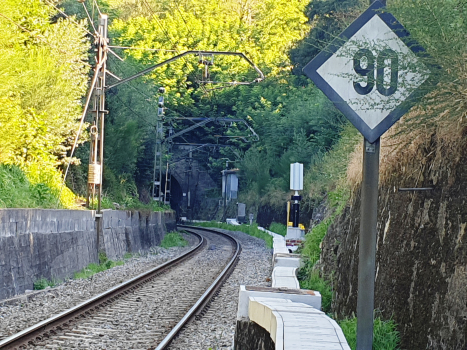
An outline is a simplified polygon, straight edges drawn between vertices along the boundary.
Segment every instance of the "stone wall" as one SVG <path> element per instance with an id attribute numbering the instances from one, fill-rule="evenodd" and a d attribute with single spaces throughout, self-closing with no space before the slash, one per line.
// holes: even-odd
<path id="1" fill-rule="evenodd" d="M 234 350 L 273 350 L 276 348 L 274 342 L 271 338 L 269 332 L 257 324 L 246 319 L 247 320 L 237 320 L 235 333 L 234 344 Z"/>
<path id="2" fill-rule="evenodd" d="M 72 276 L 74 272 L 78 271 L 90 263 L 98 263 L 98 244 L 94 211 L 74 210 L 12 209 L 1 209 L 0 214 L 0 300 L 22 293 L 27 289 L 32 289 L 34 282 L 42 277 L 49 279 L 54 278 L 61 279 Z M 109 258 L 114 259 L 121 258 L 127 252 L 137 252 L 146 250 L 152 246 L 159 244 L 166 231 L 175 228 L 175 219 L 173 213 L 147 213 L 124 211 L 110 211 L 104 211 L 104 224 L 100 250 L 106 252 Z"/>
<path id="3" fill-rule="evenodd" d="M 438 349 L 455 350 L 467 349 L 467 238 L 465 234 L 467 223 L 466 191 L 467 187 L 467 148 L 464 144 L 452 153 L 432 144 L 418 151 L 425 155 L 424 162 L 415 161 L 411 164 L 400 164 L 401 170 L 381 185 L 379 192 L 375 290 L 375 307 L 384 319 L 393 318 L 397 323 L 402 339 L 401 349 Z M 360 196 L 358 192 L 351 204 L 330 228 L 324 240 L 321 265 L 325 274 L 334 276 L 335 297 L 333 301 L 333 308 L 340 316 L 349 316 L 356 311 L 359 232 L 360 220 Z M 433 186 L 435 190 L 422 192 L 398 192 L 397 187 L 426 187 Z M 407 180 L 403 174 L 415 173 L 420 181 Z"/>
<path id="4" fill-rule="evenodd" d="M 100 250 L 106 252 L 108 259 L 118 259 L 128 252 L 136 252 L 145 251 L 154 246 L 159 245 L 166 232 L 174 230 L 176 226 L 174 213 L 153 212 L 104 210 L 103 213 L 103 229 Z"/>

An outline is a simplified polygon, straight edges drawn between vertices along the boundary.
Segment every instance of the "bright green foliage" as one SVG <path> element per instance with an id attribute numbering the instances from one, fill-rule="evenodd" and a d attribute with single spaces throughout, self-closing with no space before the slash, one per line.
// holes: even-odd
<path id="1" fill-rule="evenodd" d="M 188 242 L 177 232 L 168 232 L 164 237 L 160 245 L 164 248 L 177 247 L 184 247 L 188 245 Z"/>
<path id="2" fill-rule="evenodd" d="M 399 349 L 400 338 L 399 333 L 396 329 L 397 326 L 393 320 L 383 321 L 380 317 L 376 317 L 374 321 L 373 338 L 373 350 L 395 350 Z M 352 317 L 354 318 L 345 319 L 338 322 L 351 349 L 355 350 L 356 348 L 357 317 Z"/>
<path id="3" fill-rule="evenodd" d="M 76 119 L 81 113 L 81 98 L 85 92 L 88 67 L 86 63 L 88 45 L 84 40 L 83 29 L 67 20 L 58 19 L 52 24 L 51 19 L 56 12 L 39 0 L 18 1 L 14 0 L 5 0 L 0 3 L 0 11 L 3 15 L 0 19 L 0 73 L 2 77 L 0 84 L 0 132 L 2 139 L 0 146 L 0 163 L 16 164 L 26 171 L 29 180 L 35 184 L 45 184 L 56 196 L 60 195 L 62 179 L 56 167 L 59 163 L 64 161 L 64 155 L 77 127 Z M 61 202 L 65 205 L 72 205 L 73 194 L 65 188 L 61 195 Z"/>
<path id="4" fill-rule="evenodd" d="M 333 292 L 329 282 L 321 277 L 318 270 L 313 270 L 312 264 L 308 260 L 306 264 L 300 271 L 298 276 L 300 284 L 300 288 L 305 289 L 319 291 L 322 297 L 321 304 L 322 310 L 325 312 L 331 312 L 331 307 Z"/>
<path id="5" fill-rule="evenodd" d="M 124 261 L 117 261 L 107 260 L 106 258 L 106 260 L 98 264 L 94 263 L 92 263 L 87 266 L 81 270 L 75 273 L 74 276 L 75 279 L 83 279 L 88 278 L 99 272 L 105 271 L 114 267 L 118 266 L 122 266 L 124 263 Z"/>
<path id="6" fill-rule="evenodd" d="M 264 71 L 272 76 L 281 71 L 288 71 L 290 64 L 287 52 L 294 42 L 302 38 L 306 30 L 306 18 L 302 12 L 306 2 L 298 0 L 288 2 L 256 1 L 241 5 L 238 1 L 214 2 L 191 1 L 183 3 L 173 1 L 157 2 L 152 0 L 139 5 L 131 1 L 110 0 L 109 4 L 117 9 L 123 15 L 111 23 L 112 43 L 126 46 L 167 49 L 173 49 L 177 52 L 132 50 L 120 51 L 127 58 L 124 65 L 111 58 L 109 68 L 121 76 L 128 76 L 148 66 L 161 62 L 187 50 L 205 50 L 242 52 Z M 261 100 L 262 90 L 253 91 L 254 87 L 232 88 L 206 93 L 211 86 L 200 86 L 202 71 L 196 55 L 190 55 L 159 68 L 149 75 L 119 87 L 109 94 L 110 113 L 106 136 L 107 173 L 111 173 L 106 179 L 105 185 L 110 191 L 110 196 L 123 191 L 120 185 L 124 182 L 137 184 L 139 193 L 150 190 L 154 152 L 154 127 L 156 123 L 156 112 L 157 86 L 168 88 L 165 96 L 167 120 L 177 131 L 189 125 L 171 118 L 180 116 L 191 117 L 233 117 L 248 118 L 247 109 L 252 99 Z M 215 65 L 210 67 L 210 81 L 251 81 L 259 76 L 246 61 L 233 56 L 215 56 Z M 221 126 L 212 124 L 184 135 L 186 141 L 217 143 L 214 134 L 232 136 L 245 134 L 245 128 L 237 125 Z M 223 156 L 216 154 L 207 165 L 205 158 L 200 160 L 211 168 L 211 173 L 218 177 L 219 166 L 215 159 Z M 243 143 L 232 139 L 230 145 L 244 147 Z"/>
<path id="7" fill-rule="evenodd" d="M 0 208 L 52 208 L 56 207 L 58 199 L 57 195 L 46 185 L 43 183 L 32 184 L 25 174 L 19 167 L 14 165 L 0 164 Z"/>
<path id="8" fill-rule="evenodd" d="M 213 227 L 220 228 L 231 231 L 240 231 L 245 233 L 251 236 L 259 238 L 264 240 L 268 248 L 272 248 L 273 242 L 272 236 L 265 232 L 258 229 L 258 224 L 248 225 L 244 224 L 240 225 L 234 225 L 212 221 L 208 222 L 195 223 L 197 226 L 208 227 Z"/>
<path id="9" fill-rule="evenodd" d="M 306 29 L 306 18 L 302 11 L 306 3 L 299 0 L 292 0 L 288 2 L 266 1 L 253 1 L 246 4 L 231 0 L 222 2 L 213 2 L 193 1 L 182 3 L 174 1 L 168 1 L 164 3 L 155 3 L 147 9 L 144 15 L 135 16 L 126 20 L 115 20 L 112 26 L 117 43 L 139 47 L 172 48 L 182 52 L 188 50 L 242 51 L 258 65 L 271 71 L 288 64 L 287 50 L 296 41 L 302 38 Z M 194 71 L 198 64 L 196 59 L 180 60 L 160 69 L 155 75 L 167 77 L 166 86 L 176 86 L 181 102 L 188 89 L 180 91 L 189 74 Z M 235 58 L 218 58 L 212 72 L 220 77 L 235 74 L 248 75 L 245 68 L 249 66 Z M 156 52 L 132 51 L 128 54 L 146 63 L 154 64 L 174 56 L 173 52 Z"/>
<path id="10" fill-rule="evenodd" d="M 50 280 L 47 279 L 43 277 L 33 283 L 33 290 L 42 290 L 48 287 L 52 287 L 52 288 L 60 284 L 61 282 L 62 281 L 53 278 Z"/>
<path id="11" fill-rule="evenodd" d="M 320 246 L 323 239 L 326 234 L 329 227 L 332 223 L 334 218 L 331 217 L 324 220 L 317 225 L 308 233 L 306 235 L 304 246 L 301 252 L 303 255 L 310 259 L 310 261 L 312 264 L 316 263 L 319 259 L 321 251 Z"/>

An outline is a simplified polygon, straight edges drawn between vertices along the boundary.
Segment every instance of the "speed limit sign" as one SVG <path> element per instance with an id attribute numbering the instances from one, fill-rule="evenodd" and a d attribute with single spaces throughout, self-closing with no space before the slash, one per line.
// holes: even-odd
<path id="1" fill-rule="evenodd" d="M 421 46 L 409 38 L 409 34 L 393 15 L 387 12 L 381 1 L 375 1 L 369 8 L 329 45 L 304 67 L 304 72 L 315 84 L 355 126 L 370 143 L 374 142 L 396 122 L 411 107 L 419 96 L 428 90 L 423 88 L 430 75 L 430 71 L 419 56 L 425 52 Z"/>

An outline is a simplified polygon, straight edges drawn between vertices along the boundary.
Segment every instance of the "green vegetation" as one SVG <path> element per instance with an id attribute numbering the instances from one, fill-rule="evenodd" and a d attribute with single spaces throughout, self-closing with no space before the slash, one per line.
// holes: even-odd
<path id="1" fill-rule="evenodd" d="M 269 227 L 269 230 L 277 234 L 284 236 L 286 236 L 287 232 L 287 226 L 280 223 L 274 222 L 272 222 Z"/>
<path id="2" fill-rule="evenodd" d="M 268 248 L 272 248 L 273 244 L 273 240 L 271 236 L 267 233 L 258 229 L 258 224 L 248 225 L 244 224 L 240 225 L 234 225 L 212 221 L 208 222 L 195 223 L 196 226 L 209 227 L 213 227 L 220 228 L 231 231 L 240 231 L 245 233 L 251 236 L 259 238 L 264 240 Z"/>
<path id="3" fill-rule="evenodd" d="M 105 193 L 102 198 L 101 207 L 105 209 L 113 209 L 132 210 L 136 210 L 144 212 L 148 212 L 167 211 L 171 209 L 169 205 L 163 204 L 157 201 L 149 201 L 148 203 L 144 203 L 139 200 L 137 196 L 132 196 L 120 197 L 121 201 L 117 202 L 114 201 L 115 198 L 111 198 Z M 97 208 L 97 204 L 96 202 L 93 209 Z M 118 205 L 113 204 L 115 203 Z"/>
<path id="4" fill-rule="evenodd" d="M 87 75 L 90 66 L 86 63 L 89 44 L 84 38 L 84 28 L 66 19 L 52 19 L 57 12 L 39 0 L 5 0 L 0 3 L 0 12 L 2 16 L 0 20 L 0 70 L 2 77 L 0 84 L 0 134 L 2 138 L 0 145 L 0 163 L 19 166 L 24 172 L 31 185 L 39 185 L 36 189 L 37 206 L 51 207 L 51 197 L 59 197 L 62 205 L 69 207 L 74 206 L 74 194 L 66 188 L 62 189 L 63 180 L 57 167 L 71 161 L 66 155 L 77 127 L 77 119 L 81 112 L 80 101 L 86 91 Z M 11 205 L 22 204 L 22 199 L 12 199 Z"/>
<path id="5" fill-rule="evenodd" d="M 32 184 L 27 177 L 24 171 L 19 167 L 15 165 L 4 164 L 0 164 L 0 208 L 52 208 L 57 207 L 58 197 L 45 183 L 40 183 Z"/>
<path id="6" fill-rule="evenodd" d="M 50 280 L 47 279 L 43 277 L 38 280 L 34 282 L 33 287 L 34 290 L 42 290 L 48 287 L 54 287 L 60 284 L 62 282 L 59 280 L 57 280 L 53 278 Z"/>
<path id="7" fill-rule="evenodd" d="M 125 253 L 123 259 L 126 260 L 127 260 L 133 257 L 133 254 L 131 253 L 127 253 L 129 252 Z"/>
<path id="8" fill-rule="evenodd" d="M 126 208 L 136 208 L 149 201 L 154 157 L 156 113 L 159 86 L 165 86 L 166 122 L 178 131 L 192 124 L 180 118 L 231 117 L 245 119 L 259 136 L 259 142 L 252 142 L 251 132 L 239 123 L 210 123 L 183 136 L 186 142 L 224 143 L 232 147 L 194 155 L 216 180 L 225 163 L 221 158 L 230 158 L 241 171 L 240 198 L 248 205 L 267 205 L 279 210 L 288 196 L 288 167 L 291 162 L 302 162 L 306 166 L 303 211 L 309 211 L 340 183 L 345 174 L 350 152 L 358 135 L 320 91 L 301 74 L 301 68 L 369 5 L 367 0 L 315 0 L 309 3 L 298 0 L 277 3 L 273 0 L 248 2 L 247 6 L 234 0 L 212 3 L 195 0 L 188 2 L 149 0 L 137 5 L 133 0 L 108 0 L 98 2 L 102 10 L 110 15 L 109 37 L 114 45 L 161 49 L 158 51 L 114 49 L 125 62 L 109 54 L 108 69 L 119 77 L 126 77 L 187 50 L 243 51 L 266 75 L 267 79 L 261 83 L 241 86 L 215 85 L 204 82 L 202 66 L 195 55 L 189 55 L 162 67 L 144 77 L 113 89 L 107 93 L 109 114 L 106 118 L 104 188 L 107 208 L 115 202 Z M 4 136 L 0 145 L 0 163 L 19 166 L 33 186 L 41 183 L 38 196 L 58 196 L 62 207 L 74 206 L 74 194 L 66 188 L 62 189 L 62 171 L 65 164 L 74 163 L 66 183 L 76 193 L 85 195 L 89 146 L 79 147 L 73 160 L 69 156 L 70 146 L 75 136 L 94 55 L 84 29 L 89 25 L 83 7 L 74 0 L 55 1 L 66 13 L 77 16 L 78 23 L 63 16 L 53 7 L 40 0 L 4 0 L 0 5 L 0 50 L 0 71 L 4 78 L 0 84 L 0 134 Z M 464 19 L 466 3 L 457 1 L 396 1 L 389 2 L 389 8 L 428 51 L 427 64 L 437 63 L 444 69 L 437 74 L 441 83 L 401 125 L 400 133 L 422 125 L 424 129 L 448 125 L 457 128 L 464 120 L 466 82 L 465 49 L 466 23 Z M 216 56 L 214 65 L 209 68 L 209 80 L 226 82 L 255 80 L 257 73 L 244 61 L 234 56 Z M 49 207 L 51 200 L 37 205 Z M 417 138 L 409 137 L 400 144 Z M 79 143 L 86 141 L 86 132 Z"/>
<path id="9" fill-rule="evenodd" d="M 108 259 L 105 253 L 101 252 L 99 254 L 99 264 L 93 263 L 90 264 L 78 272 L 75 273 L 74 276 L 75 279 L 83 279 L 88 278 L 92 276 L 97 273 L 110 269 L 116 266 L 120 266 L 124 264 L 124 261 L 113 261 Z"/>
<path id="10" fill-rule="evenodd" d="M 373 350 L 397 350 L 399 345 L 400 338 L 399 333 L 396 329 L 396 323 L 392 320 L 384 321 L 379 318 L 381 317 L 376 317 L 374 321 L 374 327 L 373 334 L 374 338 L 373 343 Z M 349 345 L 352 350 L 356 350 L 356 338 L 357 320 L 356 316 L 351 318 L 342 320 L 338 322 L 344 334 Z"/>
<path id="11" fill-rule="evenodd" d="M 298 276 L 300 284 L 300 288 L 305 289 L 319 291 L 322 297 L 322 310 L 327 313 L 331 312 L 331 307 L 333 295 L 333 292 L 329 282 L 321 277 L 318 270 L 313 270 L 313 265 L 308 261 L 307 261 L 304 268 L 300 269 Z"/>
<path id="12" fill-rule="evenodd" d="M 160 246 L 164 248 L 177 247 L 184 247 L 188 245 L 188 242 L 181 236 L 179 232 L 170 232 L 165 235 L 160 245 Z"/>

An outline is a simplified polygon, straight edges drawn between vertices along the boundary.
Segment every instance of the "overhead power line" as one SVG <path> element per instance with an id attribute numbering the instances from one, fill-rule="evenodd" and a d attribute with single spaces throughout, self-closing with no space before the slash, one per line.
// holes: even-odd
<path id="1" fill-rule="evenodd" d="M 175 52 L 177 52 L 177 50 L 163 49 L 145 48 L 136 47 L 120 46 L 109 45 L 108 47 L 111 48 L 126 49 L 137 50 L 154 51 Z"/>

